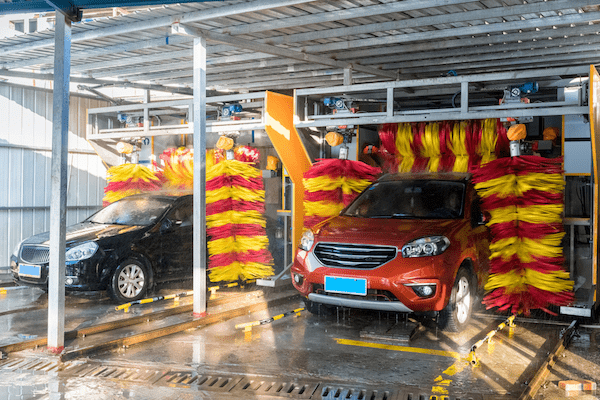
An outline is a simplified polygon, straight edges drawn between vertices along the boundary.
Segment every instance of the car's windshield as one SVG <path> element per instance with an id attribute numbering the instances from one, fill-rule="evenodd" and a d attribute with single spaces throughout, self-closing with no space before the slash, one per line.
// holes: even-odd
<path id="1" fill-rule="evenodd" d="M 167 198 L 157 198 L 138 197 L 134 198 L 125 198 L 118 201 L 107 206 L 85 220 L 94 223 L 128 225 L 149 225 L 155 222 L 165 211 L 172 203 L 172 200 Z"/>
<path id="2" fill-rule="evenodd" d="M 375 183 L 368 188 L 344 211 L 342 215 L 367 218 L 415 218 L 438 219 L 449 219 L 462 217 L 465 188 L 465 184 L 461 182 L 440 180 L 397 180 L 395 181 L 384 181 Z"/>

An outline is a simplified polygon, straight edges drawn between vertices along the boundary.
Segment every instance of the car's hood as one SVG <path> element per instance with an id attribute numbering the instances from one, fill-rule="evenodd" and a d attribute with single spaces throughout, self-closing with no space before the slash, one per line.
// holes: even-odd
<path id="1" fill-rule="evenodd" d="M 452 232 L 462 227 L 466 222 L 461 219 L 448 220 L 416 219 L 393 219 L 365 218 L 338 216 L 327 221 L 315 229 L 315 241 L 321 241 L 344 242 L 402 246 L 408 242 L 418 238 L 433 235 L 443 235 L 452 236 Z"/>
<path id="2" fill-rule="evenodd" d="M 148 228 L 144 226 L 114 225 L 112 224 L 100 224 L 88 222 L 83 222 L 67 227 L 66 232 L 66 244 L 68 248 L 75 243 L 97 240 L 106 237 L 114 237 L 123 234 L 146 228 Z M 24 241 L 23 244 L 34 244 L 49 245 L 49 231 L 33 236 Z"/>

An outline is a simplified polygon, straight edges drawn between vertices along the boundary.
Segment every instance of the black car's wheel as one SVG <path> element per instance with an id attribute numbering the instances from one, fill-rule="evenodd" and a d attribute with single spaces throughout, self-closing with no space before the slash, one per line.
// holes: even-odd
<path id="1" fill-rule="evenodd" d="M 311 313 L 315 315 L 321 315 L 325 316 L 332 315 L 334 311 L 334 307 L 330 306 L 320 303 L 316 303 L 307 299 L 303 299 L 305 304 L 305 309 Z"/>
<path id="2" fill-rule="evenodd" d="M 131 258 L 123 261 L 116 269 L 111 279 L 109 287 L 109 293 L 113 299 L 123 303 L 129 302 L 141 299 L 145 294 L 149 285 L 149 275 L 146 266 L 141 262 Z"/>
<path id="3" fill-rule="evenodd" d="M 470 320 L 473 309 L 473 302 L 475 293 L 473 287 L 473 279 L 466 269 L 461 268 L 458 272 L 455 282 L 453 286 L 449 303 L 439 314 L 437 319 L 438 325 L 441 329 L 452 332 L 460 332 L 466 327 Z"/>

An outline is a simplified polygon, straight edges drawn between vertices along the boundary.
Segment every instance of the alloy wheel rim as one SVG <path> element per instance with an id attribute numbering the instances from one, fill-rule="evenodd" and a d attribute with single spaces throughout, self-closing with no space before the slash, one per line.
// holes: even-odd
<path id="1" fill-rule="evenodd" d="M 124 267 L 121 271 L 118 277 L 118 287 L 119 291 L 123 297 L 130 298 L 136 297 L 141 291 L 144 285 L 145 279 L 143 271 L 139 266 L 134 264 L 131 264 Z"/>
<path id="2" fill-rule="evenodd" d="M 466 277 L 462 276 L 458 283 L 458 289 L 456 295 L 456 311 L 457 319 L 460 323 L 464 323 L 468 320 L 471 304 L 471 297 L 469 287 L 469 283 Z"/>

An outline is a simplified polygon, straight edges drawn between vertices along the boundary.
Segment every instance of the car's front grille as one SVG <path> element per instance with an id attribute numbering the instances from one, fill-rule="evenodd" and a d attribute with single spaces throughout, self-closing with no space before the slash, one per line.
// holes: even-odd
<path id="1" fill-rule="evenodd" d="M 353 268 L 370 269 L 378 267 L 395 258 L 397 253 L 397 248 L 390 246 L 363 245 L 357 244 L 335 243 L 318 243 L 315 248 L 314 253 L 317 259 L 325 266 L 337 268 Z"/>
<path id="2" fill-rule="evenodd" d="M 37 246 L 22 246 L 20 256 L 21 260 L 27 263 L 36 264 L 44 264 L 49 262 L 49 247 Z"/>

